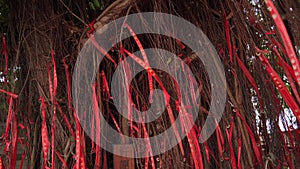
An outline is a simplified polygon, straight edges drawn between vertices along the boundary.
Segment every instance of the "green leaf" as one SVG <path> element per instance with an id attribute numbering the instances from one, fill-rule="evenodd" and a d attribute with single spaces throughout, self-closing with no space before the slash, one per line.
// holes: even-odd
<path id="1" fill-rule="evenodd" d="M 96 10 L 93 3 L 91 2 L 89 2 L 90 8 L 95 11 Z"/>
<path id="2" fill-rule="evenodd" d="M 93 0 L 93 4 L 96 9 L 100 9 L 100 4 L 98 0 Z"/>

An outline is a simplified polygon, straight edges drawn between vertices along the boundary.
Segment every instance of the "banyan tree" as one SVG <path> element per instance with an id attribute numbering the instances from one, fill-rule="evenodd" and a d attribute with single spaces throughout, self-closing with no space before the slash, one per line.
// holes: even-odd
<path id="1" fill-rule="evenodd" d="M 180 0 L 40 0 L 9 1 L 1 0 L 0 16 L 2 41 L 0 63 L 0 107 L 1 133 L 0 168 L 76 168 L 118 169 L 125 168 L 187 169 L 230 168 L 288 168 L 295 169 L 300 168 L 300 135 L 299 131 L 300 113 L 300 1 L 266 0 L 192 0 L 188 1 Z M 161 138 L 152 142 L 148 138 Z M 167 131 L 172 134 L 162 135 Z"/>

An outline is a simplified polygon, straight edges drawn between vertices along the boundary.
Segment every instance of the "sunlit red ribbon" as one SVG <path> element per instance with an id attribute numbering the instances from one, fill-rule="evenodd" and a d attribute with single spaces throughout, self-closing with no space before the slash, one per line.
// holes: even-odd
<path id="1" fill-rule="evenodd" d="M 262 63 L 266 66 L 266 70 L 268 74 L 269 74 L 278 90 L 281 95 L 283 99 L 291 109 L 292 111 L 295 115 L 299 122 L 300 120 L 300 110 L 298 105 L 291 95 L 283 82 L 279 76 L 269 63 L 267 58 L 266 58 L 261 50 L 257 49 L 259 53 L 259 57 Z"/>
<path id="2" fill-rule="evenodd" d="M 300 88 L 300 64 L 293 46 L 288 33 L 281 17 L 280 16 L 280 15 L 272 1 L 273 0 L 265 0 L 265 2 L 272 17 L 274 21 L 281 36 L 281 38 L 283 42 L 288 56 L 291 62 L 293 70 L 297 80 L 298 85 Z"/>
<path id="3" fill-rule="evenodd" d="M 0 169 L 5 169 L 2 158 L 0 155 Z"/>
<path id="4" fill-rule="evenodd" d="M 4 90 L 2 89 L 0 89 L 0 93 L 2 93 L 6 94 L 15 99 L 19 98 L 18 97 L 18 95 Z"/>
<path id="5" fill-rule="evenodd" d="M 84 132 L 81 132 L 81 148 L 82 152 L 81 150 L 80 163 L 80 169 L 86 169 L 86 164 L 85 155 L 86 151 L 85 153 L 86 148 L 85 145 L 85 141 Z"/>
<path id="6" fill-rule="evenodd" d="M 80 167 L 81 151 L 82 151 L 81 148 L 81 136 L 80 138 L 81 132 L 81 128 L 79 120 L 76 113 L 75 112 L 74 110 L 74 117 L 76 125 L 76 129 L 75 136 L 76 134 L 75 140 L 76 144 L 75 148 L 76 147 L 75 153 L 76 151 L 76 162 L 75 167 L 76 169 L 80 169 L 81 165 Z"/>
<path id="7" fill-rule="evenodd" d="M 288 80 L 290 84 L 292 90 L 299 104 L 300 104 L 300 97 L 294 82 L 292 81 L 295 80 L 296 82 L 296 77 L 294 76 L 292 68 L 285 62 L 281 56 L 278 51 L 274 46 L 272 49 L 275 54 L 277 57 L 278 61 L 278 65 L 279 65 L 283 68 L 287 78 L 288 78 Z"/>
<path id="8" fill-rule="evenodd" d="M 187 113 L 185 108 L 183 107 L 180 112 L 179 117 L 182 124 L 183 124 L 184 132 L 187 133 L 187 138 L 191 152 L 191 154 L 193 162 L 195 169 L 202 169 L 204 168 L 202 156 L 199 143 L 198 142 L 198 138 L 194 127 L 192 127 L 190 131 L 186 130 L 193 125 L 192 121 L 192 115 L 191 115 Z M 173 122 L 172 124 L 174 124 Z"/>
<path id="9" fill-rule="evenodd" d="M 124 23 L 124 26 L 127 27 L 127 28 L 131 34 L 135 41 L 138 46 L 139 49 L 143 58 L 144 62 L 145 63 L 147 67 L 151 67 L 150 66 L 147 56 L 143 47 L 142 44 L 137 36 L 131 27 L 126 23 Z M 148 77 L 150 93 L 149 98 L 151 104 L 152 102 L 153 87 L 153 83 L 152 76 L 149 71 L 148 73 Z"/>
<path id="10" fill-rule="evenodd" d="M 48 133 L 46 121 L 47 120 L 46 117 L 46 109 L 45 102 L 43 97 L 40 97 L 41 104 L 42 120 L 42 127 L 41 131 L 42 139 L 42 146 L 44 158 L 43 168 L 46 168 L 47 166 L 48 153 L 50 145 L 49 139 L 48 137 Z"/>
<path id="11" fill-rule="evenodd" d="M 108 59 L 113 63 L 115 64 L 113 65 L 117 65 L 116 63 L 110 54 L 109 54 L 99 45 L 94 36 L 95 35 L 90 34 L 92 35 L 89 35 L 89 39 L 90 38 L 92 43 L 100 53 L 101 53 Z"/>
<path id="12" fill-rule="evenodd" d="M 96 144 L 97 142 L 96 148 L 96 152 L 95 167 L 99 168 L 100 166 L 100 146 L 99 148 L 100 140 L 100 117 L 99 113 L 100 113 L 98 106 L 98 102 L 96 92 L 96 83 L 94 83 L 93 87 L 92 85 L 93 95 L 93 107 L 94 113 L 93 113 L 95 117 L 96 123 Z"/>

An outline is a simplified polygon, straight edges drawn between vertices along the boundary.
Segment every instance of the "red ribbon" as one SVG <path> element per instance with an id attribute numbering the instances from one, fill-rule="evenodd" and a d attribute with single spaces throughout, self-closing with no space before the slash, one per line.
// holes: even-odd
<path id="1" fill-rule="evenodd" d="M 266 66 L 266 70 L 268 74 L 269 74 L 278 90 L 281 95 L 283 99 L 291 109 L 294 114 L 298 120 L 299 122 L 300 120 L 300 110 L 298 105 L 291 95 L 283 82 L 279 76 L 276 72 L 272 67 L 268 61 L 268 60 L 261 51 L 262 50 L 257 49 L 259 53 L 260 52 L 261 52 L 259 56 L 260 59 L 262 63 Z"/>
<path id="2" fill-rule="evenodd" d="M 100 113 L 98 106 L 98 102 L 96 92 L 96 83 L 92 86 L 93 94 L 93 104 L 94 114 L 96 122 L 96 152 L 95 167 L 98 168 L 100 167 L 100 157 L 101 159 L 100 152 L 100 146 L 99 148 L 100 140 L 100 117 L 99 113 Z"/>
<path id="3" fill-rule="evenodd" d="M 90 34 L 92 35 L 89 35 L 89 39 L 90 38 L 92 43 L 100 53 L 101 53 L 112 62 L 113 62 L 116 67 L 117 64 L 116 63 L 110 54 L 109 54 L 99 45 L 94 36 L 95 35 Z"/>
<path id="4" fill-rule="evenodd" d="M 19 98 L 18 97 L 18 95 L 4 90 L 2 89 L 0 89 L 0 93 L 2 93 L 6 94 L 15 99 Z"/>
<path id="5" fill-rule="evenodd" d="M 258 89 L 258 87 L 254 79 L 251 74 L 248 70 L 247 68 L 238 56 L 235 46 L 234 48 L 234 52 L 235 50 L 234 54 L 236 58 L 240 68 L 241 68 L 243 72 L 256 92 L 260 105 L 260 107 L 262 110 L 263 112 L 264 108 L 263 110 L 263 105 L 260 93 Z"/>
<path id="6" fill-rule="evenodd" d="M 63 169 L 65 168 L 69 168 L 66 162 L 62 156 L 61 156 L 59 152 L 55 151 L 56 154 L 59 159 L 62 163 L 63 167 L 62 165 Z"/>
<path id="7" fill-rule="evenodd" d="M 76 125 L 76 130 L 75 135 L 76 135 L 75 139 L 76 143 L 76 162 L 75 167 L 76 169 L 80 169 L 80 165 L 81 153 L 82 149 L 81 151 L 81 136 L 80 138 L 81 132 L 81 127 L 79 121 L 79 120 L 76 113 L 75 114 L 75 110 L 74 113 L 73 111 Z"/>
<path id="8" fill-rule="evenodd" d="M 68 108 L 70 109 L 72 108 L 72 104 L 71 91 L 71 84 L 70 75 L 67 63 L 66 64 L 66 60 L 64 57 L 63 62 L 64 66 L 66 75 L 67 84 L 67 88 L 68 104 Z"/>
<path id="9" fill-rule="evenodd" d="M 226 17 L 226 13 L 225 12 L 224 23 L 226 36 L 226 40 L 228 48 L 228 50 L 230 58 L 230 62 L 232 62 L 233 58 L 232 46 L 231 41 L 230 32 L 229 23 Z"/>
<path id="10" fill-rule="evenodd" d="M 278 51 L 274 46 L 272 49 L 275 54 L 277 57 L 278 61 L 278 65 L 279 65 L 283 68 L 285 73 L 287 77 L 293 92 L 299 104 L 300 104 L 300 97 L 296 87 L 293 81 L 294 79 L 296 82 L 296 78 L 291 67 L 286 63 L 280 55 Z"/>
<path id="11" fill-rule="evenodd" d="M 10 168 L 12 169 L 16 167 L 17 155 L 17 147 L 18 131 L 18 123 L 17 119 L 16 112 L 12 110 L 13 117 L 12 124 L 12 130 L 13 132 L 11 134 L 11 147 L 12 145 L 11 150 L 11 159 L 10 157 L 11 161 Z"/>
<path id="12" fill-rule="evenodd" d="M 265 0 L 265 2 L 272 17 L 274 21 L 281 36 L 281 38 L 283 42 L 288 56 L 291 62 L 293 70 L 297 80 L 298 86 L 300 86 L 300 64 L 293 46 L 287 31 L 285 26 L 280 15 L 272 1 L 273 0 Z"/>
<path id="13" fill-rule="evenodd" d="M 0 155 L 0 169 L 5 169 L 2 158 Z"/>
<path id="14" fill-rule="evenodd" d="M 251 129 L 245 120 L 236 108 L 233 111 L 241 120 L 244 124 L 249 135 L 251 140 L 253 150 L 258 161 L 258 163 L 261 163 L 262 161 L 262 159 L 260 151 L 257 145 L 257 143 L 254 135 Z"/>
<path id="15" fill-rule="evenodd" d="M 43 97 L 40 97 L 41 103 L 42 119 L 42 127 L 41 131 L 42 139 L 42 143 L 44 159 L 43 168 L 46 168 L 47 166 L 48 153 L 50 145 L 49 139 L 48 137 L 48 133 L 46 121 L 46 110 L 45 101 Z"/>
<path id="16" fill-rule="evenodd" d="M 233 147 L 232 142 L 232 137 L 233 131 L 234 124 L 233 120 L 230 124 L 229 132 L 227 128 L 226 132 L 229 145 L 230 155 L 230 160 L 232 169 L 236 169 L 237 168 L 236 163 L 236 161 Z"/>

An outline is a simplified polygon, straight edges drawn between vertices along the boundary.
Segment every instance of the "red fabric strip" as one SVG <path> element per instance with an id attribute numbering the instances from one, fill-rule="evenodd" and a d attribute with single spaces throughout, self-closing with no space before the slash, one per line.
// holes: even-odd
<path id="1" fill-rule="evenodd" d="M 95 147 L 95 141 L 94 143 L 95 137 L 95 116 L 96 115 L 92 114 L 91 129 L 91 139 L 92 137 L 91 146 L 92 146 L 91 149 L 93 152 L 96 152 Z"/>
<path id="2" fill-rule="evenodd" d="M 227 128 L 226 131 L 226 132 L 229 145 L 230 155 L 231 168 L 234 169 L 236 169 L 237 168 L 236 163 L 236 161 L 233 147 L 232 142 L 232 138 L 234 123 L 233 121 L 230 123 L 230 127 L 229 132 Z"/>
<path id="3" fill-rule="evenodd" d="M 206 146 L 208 153 L 209 151 L 209 155 L 214 159 L 218 169 L 219 168 L 220 168 L 219 160 L 217 160 L 216 156 L 215 156 L 213 151 L 209 148 L 209 146 L 207 142 L 204 142 L 208 145 Z M 200 133 L 199 132 L 199 134 L 200 134 Z"/>
<path id="4" fill-rule="evenodd" d="M 279 41 L 273 38 L 271 38 L 272 44 L 279 48 L 286 56 L 287 54 L 287 53 L 285 49 L 279 42 Z"/>
<path id="5" fill-rule="evenodd" d="M 124 26 L 127 27 L 127 28 L 131 34 L 135 41 L 138 46 L 139 49 L 142 55 L 144 62 L 148 68 L 149 66 L 150 68 L 150 64 L 149 64 L 147 56 L 143 47 L 139 39 L 131 27 L 126 23 L 124 23 Z M 153 83 L 152 76 L 149 71 L 148 73 L 148 77 L 149 85 L 150 93 L 149 98 L 150 103 L 152 103 L 153 86 Z"/>
<path id="6" fill-rule="evenodd" d="M 191 74 L 188 74 L 188 78 L 190 82 L 190 90 L 193 104 L 196 105 L 198 105 L 197 101 L 197 97 L 202 89 L 200 87 L 195 93 L 194 83 L 192 83 L 196 81 Z M 176 82 L 176 87 L 177 87 L 179 88 L 177 83 Z M 196 83 L 197 85 L 197 82 Z"/>
<path id="7" fill-rule="evenodd" d="M 55 99 L 57 88 L 57 82 L 58 84 L 57 79 L 56 66 L 55 57 L 54 59 L 55 53 L 56 52 L 52 50 L 51 53 L 52 57 L 53 71 L 53 95 Z"/>
<path id="8" fill-rule="evenodd" d="M 153 158 L 153 156 L 151 144 L 149 139 L 147 138 L 149 138 L 149 134 L 147 130 L 146 126 L 144 122 L 141 122 L 141 123 L 144 134 L 144 136 L 147 140 L 146 150 L 147 156 L 145 159 L 145 169 L 148 169 L 149 157 L 150 155 L 151 165 L 153 169 L 157 168 L 155 166 L 154 156 Z M 140 121 L 142 121 L 142 118 L 140 113 L 138 111 L 138 114 Z"/>
<path id="9" fill-rule="evenodd" d="M 232 47 L 230 33 L 229 23 L 226 17 L 226 13 L 225 12 L 224 23 L 226 36 L 226 40 L 228 48 L 228 50 L 230 58 L 230 62 L 232 62 L 233 56 Z"/>
<path id="10" fill-rule="evenodd" d="M 86 164 L 85 157 L 86 151 L 85 153 L 86 148 L 85 145 L 85 141 L 84 132 L 81 132 L 81 148 L 82 152 L 81 150 L 80 163 L 80 169 L 86 169 Z"/>
<path id="11" fill-rule="evenodd" d="M 179 147 L 183 156 L 184 156 L 185 152 L 184 154 L 184 149 L 180 138 L 179 131 L 176 125 L 174 125 L 173 124 L 175 124 L 175 119 L 171 108 L 169 105 L 166 107 L 168 115 L 170 119 L 171 125 L 172 125 L 174 126 L 173 127 L 174 133 L 179 145 Z M 185 124 L 183 120 L 181 118 L 180 121 L 181 119 L 181 124 L 183 125 Z M 184 128 L 184 127 L 181 128 L 184 130 Z M 180 108 L 179 106 L 178 108 Z M 185 131 L 182 131 L 184 132 L 185 132 Z"/>
<path id="12" fill-rule="evenodd" d="M 61 156 L 59 152 L 55 151 L 56 154 L 59 159 L 62 163 L 63 166 L 62 167 L 63 169 L 66 168 L 68 169 L 69 168 L 66 162 L 62 156 Z"/>
<path id="13" fill-rule="evenodd" d="M 54 100 L 53 91 L 53 85 L 51 75 L 51 66 L 48 66 L 48 76 L 49 90 L 50 98 L 52 102 Z"/>
<path id="14" fill-rule="evenodd" d="M 93 21 L 88 24 L 88 25 L 90 29 L 87 33 L 88 35 L 89 37 L 89 35 L 94 33 L 95 30 L 94 25 L 94 24 L 96 20 L 95 18 Z"/>
<path id="15" fill-rule="evenodd" d="M 177 44 L 182 50 L 185 49 L 186 46 L 179 40 L 177 39 L 175 39 Z"/>
<path id="16" fill-rule="evenodd" d="M 130 85 L 127 83 L 125 83 L 125 89 L 127 92 L 128 97 L 127 104 L 127 108 L 129 121 L 130 131 L 130 136 L 132 136 L 133 132 L 133 123 L 131 119 L 132 119 L 132 108 L 131 106 L 133 102 L 132 99 L 132 97 L 130 89 Z M 126 57 L 125 53 L 123 52 L 121 52 L 122 56 L 124 59 L 123 63 L 122 61 L 121 63 L 123 67 L 123 69 L 125 76 L 125 82 L 128 82 L 128 79 L 131 79 L 131 71 L 129 66 L 125 59 Z M 138 94 L 137 93 L 136 98 L 138 98 Z M 134 105 L 135 107 L 135 104 Z"/>
<path id="17" fill-rule="evenodd" d="M 242 169 L 241 164 L 241 159 L 242 145 L 242 138 L 239 138 L 238 141 L 238 169 Z"/>
<path id="18" fill-rule="evenodd" d="M 283 42 L 288 56 L 291 62 L 293 70 L 297 80 L 298 85 L 300 88 L 300 64 L 298 59 L 291 41 L 285 26 L 280 15 L 272 1 L 273 0 L 265 0 L 265 2 L 272 17 L 274 21 L 281 36 L 281 38 Z"/>
<path id="19" fill-rule="evenodd" d="M 94 36 L 95 35 L 90 35 L 89 38 L 90 38 L 92 43 L 100 53 L 101 53 L 108 59 L 113 63 L 114 63 L 115 67 L 117 65 L 115 61 L 114 60 L 111 55 L 110 55 L 99 45 Z"/>
<path id="20" fill-rule="evenodd" d="M 224 156 L 223 155 L 224 149 L 224 138 L 222 133 L 220 127 L 216 121 L 216 131 L 217 139 L 218 149 L 220 157 Z"/>
<path id="21" fill-rule="evenodd" d="M 0 169 L 5 169 L 2 158 L 0 155 Z"/>
<path id="22" fill-rule="evenodd" d="M 11 155 L 10 160 L 11 158 L 10 168 L 13 169 L 16 167 L 17 155 L 17 147 L 18 131 L 18 123 L 16 113 L 15 111 L 11 112 L 13 113 L 12 128 L 11 137 Z"/>
<path id="23" fill-rule="evenodd" d="M 113 122 L 115 125 L 118 131 L 122 136 L 122 139 L 125 145 L 126 141 L 125 138 L 116 120 L 112 114 L 113 113 L 109 112 L 110 117 L 112 118 Z"/>
<path id="24" fill-rule="evenodd" d="M 104 157 L 103 162 L 102 169 L 107 169 L 107 155 L 108 154 L 104 153 L 104 156 L 103 159 Z"/>
<path id="25" fill-rule="evenodd" d="M 96 83 L 94 83 L 93 87 L 92 85 L 93 95 L 93 106 L 94 112 L 96 123 L 96 141 L 95 141 L 97 145 L 96 146 L 96 152 L 95 167 L 98 168 L 100 167 L 101 158 L 100 149 L 100 130 L 101 132 L 100 127 L 100 114 L 99 116 L 100 111 L 99 110 L 97 97 L 96 92 Z"/>
<path id="26" fill-rule="evenodd" d="M 57 105 L 58 110 L 61 114 L 63 119 L 66 124 L 69 131 L 74 138 L 75 138 L 75 134 L 71 125 L 66 115 L 62 110 L 59 104 L 56 102 L 56 107 Z"/>
<path id="27" fill-rule="evenodd" d="M 283 59 L 279 61 L 278 60 L 278 65 L 284 67 L 286 67 L 284 68 L 288 70 L 287 71 L 291 76 L 293 78 L 290 78 L 296 81 L 296 76 L 294 75 L 292 67 L 290 67 Z"/>
<path id="28" fill-rule="evenodd" d="M 259 148 L 258 148 L 256 140 L 254 135 L 251 129 L 245 120 L 241 115 L 236 108 L 235 108 L 233 112 L 235 112 L 237 116 L 241 119 L 244 124 L 246 128 L 246 130 L 247 130 L 251 140 L 253 150 L 258 161 L 258 163 L 261 163 L 262 162 L 262 158 Z"/>
<path id="29" fill-rule="evenodd" d="M 50 145 L 49 139 L 48 137 L 48 133 L 46 121 L 46 108 L 45 101 L 43 97 L 40 97 L 41 103 L 42 120 L 42 127 L 41 131 L 42 139 L 42 143 L 44 159 L 43 168 L 46 168 L 47 166 L 48 153 Z"/>
<path id="30" fill-rule="evenodd" d="M 209 147 L 207 143 L 208 142 L 204 142 L 204 146 L 205 150 L 206 158 L 209 164 L 211 164 L 210 160 Z"/>
<path id="31" fill-rule="evenodd" d="M 71 89 L 71 83 L 70 74 L 68 66 L 66 62 L 66 60 L 64 57 L 63 62 L 65 70 L 66 77 L 67 83 L 67 88 L 68 104 L 68 108 L 70 109 L 72 108 L 72 104 Z"/>
<path id="32" fill-rule="evenodd" d="M 179 115 L 180 116 L 180 120 L 183 125 L 184 130 L 187 134 L 187 137 L 190 149 L 193 162 L 195 169 L 202 169 L 204 168 L 202 156 L 199 143 L 198 142 L 198 138 L 194 127 L 193 126 L 189 132 L 187 129 L 193 125 L 192 121 L 192 115 L 187 113 L 185 109 L 183 108 L 182 108 Z M 182 104 L 181 106 L 183 106 Z"/>
<path id="33" fill-rule="evenodd" d="M 17 97 L 19 96 L 15 94 L 4 90 L 2 89 L 0 89 L 0 92 L 6 94 L 15 99 L 19 98 Z"/>
<path id="34" fill-rule="evenodd" d="M 276 33 L 276 31 L 274 30 L 272 30 L 264 33 L 267 35 L 275 35 Z"/>
<path id="35" fill-rule="evenodd" d="M 148 72 L 151 74 L 158 83 L 162 90 L 164 94 L 166 101 L 166 105 L 168 105 L 170 100 L 170 97 L 162 82 L 155 72 L 154 71 L 154 70 L 149 67 L 140 59 L 135 55 L 130 52 L 124 48 L 122 47 L 120 47 L 120 50 L 123 51 L 139 64 Z"/>
<path id="36" fill-rule="evenodd" d="M 52 134 L 51 142 L 52 146 L 51 147 L 52 153 L 51 157 L 52 155 L 52 169 L 55 169 L 55 131 L 56 127 L 55 123 L 56 119 L 56 106 L 54 103 L 53 108 L 52 122 L 51 131 L 51 136 Z"/>
<path id="37" fill-rule="evenodd" d="M 101 71 L 102 85 L 103 83 L 102 88 L 102 89 L 104 93 L 104 98 L 102 99 L 109 100 L 107 99 L 112 99 L 112 96 L 110 95 L 110 91 L 106 76 L 105 75 L 104 71 Z"/>
<path id="38" fill-rule="evenodd" d="M 293 72 L 292 68 L 286 63 L 280 55 L 277 49 L 273 47 L 272 49 L 275 54 L 277 57 L 278 61 L 278 65 L 279 65 L 283 68 L 285 73 L 287 77 L 293 92 L 299 104 L 300 104 L 300 99 L 299 94 L 295 85 L 293 81 L 294 79 L 296 82 L 296 77 L 291 75 L 294 75 Z"/>
<path id="39" fill-rule="evenodd" d="M 268 60 L 264 55 L 263 53 L 260 53 L 259 57 L 262 63 L 266 66 L 266 70 L 268 74 L 269 74 L 277 88 L 283 99 L 291 109 L 295 116 L 297 117 L 298 121 L 300 121 L 300 110 L 298 105 L 291 95 L 283 82 L 279 76 L 276 72 L 272 67 L 268 61 Z M 258 51 L 260 52 L 259 48 Z"/>
<path id="40" fill-rule="evenodd" d="M 56 105 L 55 107 L 56 100 L 57 82 L 57 77 L 56 68 L 55 57 L 54 59 L 55 54 L 54 50 L 51 51 L 53 70 L 53 82 L 52 84 L 51 73 L 51 69 L 49 65 L 48 70 L 48 75 L 49 87 L 50 97 L 53 104 L 53 110 L 51 126 L 51 162 L 52 165 L 51 166 L 52 169 L 55 169 L 55 131 L 56 125 L 55 127 L 56 113 Z"/>
<path id="41" fill-rule="evenodd" d="M 53 109 L 52 123 L 51 130 L 51 147 L 52 153 L 51 151 L 52 155 L 51 153 L 52 161 L 51 160 L 52 165 L 51 168 L 54 169 L 55 169 L 55 133 L 56 125 L 55 127 L 56 113 L 56 107 L 54 104 Z"/>
<path id="42" fill-rule="evenodd" d="M 82 151 L 81 148 L 81 137 L 80 139 L 81 127 L 79 121 L 79 120 L 76 113 L 75 112 L 74 110 L 74 117 L 76 125 L 76 133 L 75 131 L 76 137 L 76 147 L 75 145 L 76 149 L 75 151 L 76 153 L 76 162 L 75 167 L 76 169 L 80 169 L 80 165 L 81 151 Z"/>
<path id="43" fill-rule="evenodd" d="M 196 135 L 194 128 L 192 128 L 190 132 L 189 132 L 187 136 L 190 147 L 193 160 L 195 165 L 195 169 L 204 169 L 203 163 L 202 156 L 200 148 Z"/>
<path id="44" fill-rule="evenodd" d="M 261 97 L 258 87 L 254 79 L 251 74 L 247 68 L 238 56 L 235 46 L 234 48 L 234 54 L 236 58 L 240 68 L 241 68 L 243 72 L 256 92 L 260 105 L 260 107 L 262 110 L 263 111 L 264 111 L 263 107 L 263 103 Z"/>

